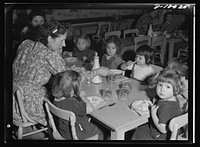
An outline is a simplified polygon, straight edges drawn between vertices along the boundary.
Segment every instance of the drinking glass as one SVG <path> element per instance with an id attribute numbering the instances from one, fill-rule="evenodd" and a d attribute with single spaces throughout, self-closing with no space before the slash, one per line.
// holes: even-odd
<path id="1" fill-rule="evenodd" d="M 111 74 L 111 75 L 106 76 L 106 80 L 108 83 L 112 83 L 115 82 L 116 78 L 116 76 Z"/>
<path id="2" fill-rule="evenodd" d="M 124 102 L 128 102 L 129 97 L 129 93 L 127 89 L 119 89 L 115 92 L 117 92 L 117 94 L 119 101 Z"/>
<path id="3" fill-rule="evenodd" d="M 101 89 L 100 92 L 102 98 L 106 101 L 110 101 L 112 98 L 112 90 L 108 88 L 104 88 L 106 89 Z"/>

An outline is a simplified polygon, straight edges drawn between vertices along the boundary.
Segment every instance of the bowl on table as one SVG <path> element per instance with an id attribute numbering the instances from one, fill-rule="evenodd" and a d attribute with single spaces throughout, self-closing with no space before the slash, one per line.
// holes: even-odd
<path id="1" fill-rule="evenodd" d="M 123 76 L 124 75 L 124 71 L 122 70 L 114 69 L 110 69 L 110 71 L 112 71 L 115 75 L 116 78 L 119 78 Z"/>
<path id="2" fill-rule="evenodd" d="M 149 107 L 153 104 L 152 103 L 150 100 L 140 100 L 133 102 L 131 105 L 131 109 L 133 109 L 144 112 L 148 112 L 149 111 Z"/>

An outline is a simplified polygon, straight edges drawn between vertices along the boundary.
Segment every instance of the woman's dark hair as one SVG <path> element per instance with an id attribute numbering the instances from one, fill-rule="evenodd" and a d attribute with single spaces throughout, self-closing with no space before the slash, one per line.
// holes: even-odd
<path id="1" fill-rule="evenodd" d="M 42 10 L 38 9 L 32 9 L 28 16 L 28 20 L 29 22 L 28 26 L 29 28 L 32 27 L 31 23 L 34 17 L 37 16 L 42 16 L 44 18 L 44 22 L 46 22 L 46 18 L 44 12 Z"/>
<path id="2" fill-rule="evenodd" d="M 79 100 L 80 100 L 78 95 L 79 95 L 80 78 L 80 74 L 77 72 L 72 70 L 68 70 L 63 72 L 62 72 L 55 75 L 52 81 L 52 95 L 57 98 L 63 98 L 61 97 L 69 98 L 74 96 L 75 97 Z M 73 95 L 71 94 L 72 90 L 74 92 Z"/>
<path id="3" fill-rule="evenodd" d="M 45 45 L 47 45 L 48 41 L 48 36 L 51 36 L 53 38 L 59 37 L 60 35 L 64 35 L 68 29 L 63 25 L 56 21 L 51 21 L 53 22 L 45 23 L 44 24 L 40 26 L 41 25 L 34 27 L 35 28 L 29 30 L 27 33 L 27 39 L 31 39 L 31 40 L 40 42 L 44 44 Z"/>
<path id="4" fill-rule="evenodd" d="M 117 37 L 119 36 L 114 35 L 110 36 L 105 40 L 104 45 L 105 50 L 107 46 L 107 44 L 112 43 L 114 43 L 115 44 L 117 49 L 116 54 L 119 54 L 121 51 L 121 42 L 119 38 Z"/>
<path id="5" fill-rule="evenodd" d="M 153 50 L 150 46 L 146 45 L 143 45 L 139 47 L 138 48 L 136 51 L 136 55 L 141 55 L 145 57 L 145 61 L 148 66 L 151 62 L 153 57 Z"/>

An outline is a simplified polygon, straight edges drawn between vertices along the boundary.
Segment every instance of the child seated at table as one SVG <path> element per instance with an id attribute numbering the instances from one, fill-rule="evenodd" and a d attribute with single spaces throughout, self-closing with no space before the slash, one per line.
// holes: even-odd
<path id="1" fill-rule="evenodd" d="M 93 111 L 93 107 L 89 100 L 86 97 L 86 96 L 85 92 L 80 90 L 80 76 L 78 72 L 72 70 L 69 70 L 62 72 L 55 75 L 55 76 L 52 80 L 52 94 L 55 98 L 53 104 L 58 107 L 62 109 L 68 110 L 74 112 L 74 113 L 76 117 L 76 122 L 75 126 L 78 139 L 81 140 L 91 137 L 97 134 L 98 134 L 98 138 L 99 140 L 103 140 L 103 134 L 99 128 L 92 123 L 91 124 L 89 117 L 86 115 Z M 64 138 L 68 140 L 72 140 L 69 123 L 65 120 L 58 118 L 56 124 L 57 124 L 57 128 L 60 133 Z"/>
<path id="2" fill-rule="evenodd" d="M 168 124 L 171 119 L 177 116 L 181 115 L 181 110 L 179 105 L 179 101 L 178 101 L 176 96 L 181 93 L 183 83 L 182 83 L 180 75 L 176 70 L 165 68 L 160 73 L 155 80 L 156 80 L 156 93 L 158 98 L 156 100 L 152 106 L 150 106 L 150 117 L 149 122 L 137 128 L 136 129 L 132 137 L 132 140 L 165 140 L 170 139 L 167 137 L 170 137 L 171 133 L 168 128 Z"/>
<path id="3" fill-rule="evenodd" d="M 145 80 L 150 76 L 154 74 L 154 71 L 150 64 L 152 60 L 153 54 L 153 49 L 152 49 L 147 45 L 141 45 L 136 51 L 135 63 L 130 60 L 122 64 L 121 67 L 122 70 L 132 70 L 131 77 L 132 78 L 140 81 L 144 81 Z"/>
<path id="4" fill-rule="evenodd" d="M 184 83 L 184 88 L 183 92 L 179 95 L 177 95 L 177 97 L 180 103 L 180 105 L 183 110 L 183 111 L 187 111 L 188 94 L 188 66 L 181 61 L 181 58 L 175 57 L 173 58 L 172 59 L 168 61 L 168 63 L 167 67 L 171 69 L 174 69 L 178 71 L 181 77 L 181 79 Z"/>
<path id="5" fill-rule="evenodd" d="M 92 69 L 95 53 L 95 51 L 89 48 L 91 48 L 91 41 L 88 35 L 84 34 L 81 35 L 75 38 L 75 47 L 72 53 L 72 56 L 77 57 L 80 61 L 84 61 L 82 62 L 86 64 L 84 65 L 89 64 L 91 64 L 91 66 L 87 68 L 91 70 L 91 67 Z"/>
<path id="6" fill-rule="evenodd" d="M 107 38 L 104 43 L 104 46 L 106 50 L 106 52 L 102 57 L 101 62 L 101 66 L 108 67 L 106 68 L 113 69 L 119 69 L 121 64 L 124 62 L 120 56 L 119 57 L 121 43 L 120 39 L 116 36 L 111 36 Z"/>

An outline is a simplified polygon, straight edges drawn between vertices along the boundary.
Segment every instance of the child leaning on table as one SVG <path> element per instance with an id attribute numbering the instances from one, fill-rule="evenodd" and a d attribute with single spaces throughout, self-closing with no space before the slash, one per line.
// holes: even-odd
<path id="1" fill-rule="evenodd" d="M 179 101 L 178 101 L 176 96 L 181 93 L 183 84 L 181 80 L 180 74 L 175 70 L 171 69 L 165 68 L 160 73 L 155 80 L 156 80 L 156 93 L 158 98 L 156 102 L 150 107 L 150 117 L 149 122 L 137 128 L 134 133 L 132 137 L 132 140 L 163 140 L 170 139 L 167 137 L 170 137 L 171 133 L 168 128 L 169 121 L 173 118 L 177 116 L 181 115 L 181 110 L 179 105 Z"/>
<path id="2" fill-rule="evenodd" d="M 104 44 L 106 51 L 106 52 L 102 57 L 101 62 L 101 66 L 108 67 L 106 68 L 113 69 L 118 69 L 120 65 L 124 62 L 120 56 L 119 57 L 121 43 L 120 39 L 116 36 L 110 36 L 105 40 Z"/>
<path id="3" fill-rule="evenodd" d="M 53 104 L 58 107 L 62 109 L 68 110 L 74 112 L 74 113 L 76 117 L 76 122 L 75 126 L 78 139 L 81 140 L 91 137 L 97 134 L 98 134 L 98 138 L 99 140 L 103 140 L 103 134 L 100 129 L 89 121 L 91 119 L 86 115 L 90 113 L 93 111 L 93 107 L 87 98 L 85 92 L 80 90 L 80 76 L 78 72 L 72 70 L 69 70 L 56 74 L 52 81 L 52 94 L 55 98 Z M 58 118 L 56 124 L 57 124 L 57 128 L 60 133 L 64 138 L 68 140 L 72 140 L 72 138 L 70 130 L 70 126 L 68 122 L 68 121 Z"/>
<path id="4" fill-rule="evenodd" d="M 145 80 L 149 77 L 154 74 L 154 71 L 150 64 L 152 60 L 153 54 L 153 49 L 152 49 L 147 45 L 141 45 L 136 51 L 135 63 L 130 60 L 122 64 L 121 67 L 122 70 L 132 70 L 131 77 L 131 78 L 136 79 L 140 81 L 144 81 Z"/>

